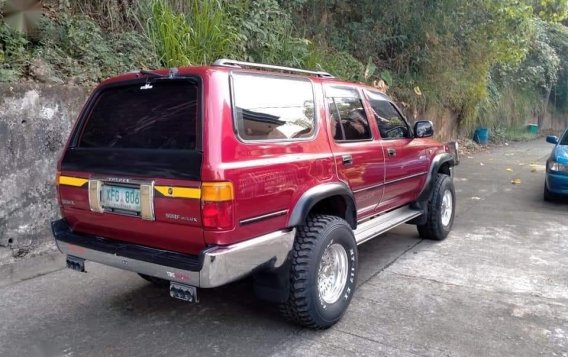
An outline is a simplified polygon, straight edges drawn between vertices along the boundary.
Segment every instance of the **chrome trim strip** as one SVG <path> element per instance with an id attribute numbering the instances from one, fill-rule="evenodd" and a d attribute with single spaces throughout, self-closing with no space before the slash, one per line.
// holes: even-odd
<path id="1" fill-rule="evenodd" d="M 352 192 L 356 193 L 362 192 L 364 191 L 381 187 L 387 185 L 384 182 L 383 183 L 377 184 L 359 189 Z"/>
<path id="2" fill-rule="evenodd" d="M 426 170 L 425 172 L 423 172 L 407 176 L 390 181 L 384 183 L 386 184 L 383 185 L 387 185 L 395 183 L 408 179 L 424 175 L 428 173 Z"/>
<path id="3" fill-rule="evenodd" d="M 376 207 L 376 204 L 375 204 L 373 205 L 372 205 L 362 208 L 357 211 L 357 214 L 361 214 L 366 212 L 369 211 L 370 211 Z"/>
<path id="4" fill-rule="evenodd" d="M 263 220 L 275 217 L 282 216 L 288 213 L 288 209 L 283 209 L 285 210 L 282 210 L 266 214 L 245 219 L 239 221 L 240 225 L 243 225 L 255 223 Z"/>
<path id="5" fill-rule="evenodd" d="M 283 265 L 292 249 L 295 236 L 295 229 L 274 232 L 255 238 L 231 245 L 214 247 L 204 252 L 203 265 L 201 271 L 190 271 L 133 259 L 103 252 L 68 243 L 55 239 L 59 250 L 64 254 L 139 273 L 167 280 L 204 288 L 210 288 L 220 286 L 244 277 L 259 269 L 270 269 L 277 268 Z"/>
<path id="6" fill-rule="evenodd" d="M 425 171 L 427 172 L 423 172 L 407 176 L 393 180 L 386 182 L 366 187 L 353 191 L 355 193 L 363 192 L 364 191 L 377 188 L 391 184 L 416 177 L 427 174 L 429 172 Z"/>

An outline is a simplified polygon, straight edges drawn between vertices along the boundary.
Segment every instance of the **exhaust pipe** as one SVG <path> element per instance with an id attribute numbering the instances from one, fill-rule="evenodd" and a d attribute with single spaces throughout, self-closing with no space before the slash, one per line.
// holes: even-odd
<path id="1" fill-rule="evenodd" d="M 67 268 L 80 272 L 86 272 L 85 269 L 85 261 L 84 259 L 68 255 L 66 259 L 66 264 Z"/>

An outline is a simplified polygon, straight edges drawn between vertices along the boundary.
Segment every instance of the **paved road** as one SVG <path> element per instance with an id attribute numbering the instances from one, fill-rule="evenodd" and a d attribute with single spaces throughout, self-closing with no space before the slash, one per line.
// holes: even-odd
<path id="1" fill-rule="evenodd" d="M 413 227 L 405 225 L 360 247 L 360 283 L 349 310 L 340 323 L 327 331 L 311 331 L 283 322 L 270 307 L 255 301 L 249 280 L 214 290 L 200 290 L 201 304 L 191 305 L 169 298 L 167 291 L 153 287 L 133 274 L 90 263 L 88 275 L 62 270 L 0 288 L 0 356 L 131 356 L 202 356 L 206 355 L 287 356 L 387 355 L 400 356 L 568 356 L 568 204 L 550 204 L 542 201 L 543 164 L 551 146 L 542 141 L 513 145 L 465 158 L 456 172 L 458 208 L 454 229 L 448 239 L 439 243 L 420 240 Z M 513 178 L 521 178 L 521 185 L 510 184 Z"/>

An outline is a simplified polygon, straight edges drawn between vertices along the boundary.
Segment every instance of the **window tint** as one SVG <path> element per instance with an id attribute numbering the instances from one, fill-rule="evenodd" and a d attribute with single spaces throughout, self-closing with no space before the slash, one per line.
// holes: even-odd
<path id="1" fill-rule="evenodd" d="M 157 149 L 195 149 L 197 132 L 198 94 L 197 86 L 186 81 L 170 81 L 153 83 L 151 88 L 141 89 L 141 84 L 107 89 L 101 93 L 87 121 L 79 142 L 79 147 L 100 148 Z"/>
<path id="2" fill-rule="evenodd" d="M 370 139 L 372 136 L 366 114 L 363 108 L 363 104 L 356 91 L 349 95 L 357 95 L 357 97 L 329 97 L 333 92 L 326 90 L 327 100 L 330 113 L 332 132 L 336 141 L 354 141 Z"/>
<path id="3" fill-rule="evenodd" d="M 366 93 L 370 104 L 373 110 L 373 113 L 377 122 L 381 137 L 385 139 L 392 138 L 403 138 L 410 137 L 410 131 L 408 126 L 404 119 L 395 108 L 393 104 L 391 103 L 382 95 L 367 91 Z"/>
<path id="4" fill-rule="evenodd" d="M 563 137 L 560 141 L 560 145 L 568 145 L 568 130 L 567 130 L 564 135 Z"/>
<path id="5" fill-rule="evenodd" d="M 239 136 L 246 140 L 273 140 L 310 137 L 314 131 L 314 100 L 312 86 L 310 80 L 281 78 L 271 76 L 242 74 L 234 73 L 232 77 L 233 82 L 234 108 L 236 125 Z"/>

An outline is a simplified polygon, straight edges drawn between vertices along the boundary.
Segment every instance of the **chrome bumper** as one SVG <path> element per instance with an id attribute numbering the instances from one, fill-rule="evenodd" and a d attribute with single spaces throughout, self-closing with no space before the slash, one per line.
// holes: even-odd
<path id="1" fill-rule="evenodd" d="M 64 254 L 130 271 L 184 284 L 205 288 L 217 287 L 234 281 L 244 277 L 256 271 L 277 268 L 283 265 L 292 249 L 295 235 L 295 229 L 275 232 L 232 245 L 213 247 L 202 252 L 202 262 L 201 269 L 195 271 L 132 258 L 115 253 L 106 252 L 82 245 L 74 244 L 72 240 L 73 233 L 68 232 L 64 241 L 60 233 L 53 228 L 56 243 L 60 251 Z"/>

